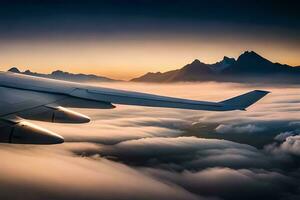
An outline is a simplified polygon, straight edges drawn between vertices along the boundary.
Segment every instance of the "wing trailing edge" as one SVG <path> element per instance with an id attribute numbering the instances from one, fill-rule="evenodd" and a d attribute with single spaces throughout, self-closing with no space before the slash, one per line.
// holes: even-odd
<path id="1" fill-rule="evenodd" d="M 240 110 L 244 110 L 251 105 L 263 97 L 269 92 L 256 90 L 224 101 L 218 102 L 211 102 L 194 100 L 177 98 L 156 95 L 118 90 L 114 90 L 99 88 L 94 88 L 92 89 L 77 89 L 73 91 L 70 95 L 74 97 L 82 98 L 97 101 L 102 101 L 110 103 L 128 105 L 142 106 L 155 107 L 174 108 L 183 109 L 200 110 L 213 111 L 225 111 Z"/>

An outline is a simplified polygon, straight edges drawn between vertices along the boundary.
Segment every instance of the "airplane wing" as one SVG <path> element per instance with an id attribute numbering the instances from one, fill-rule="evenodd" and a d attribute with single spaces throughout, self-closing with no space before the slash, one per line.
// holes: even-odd
<path id="1" fill-rule="evenodd" d="M 85 123 L 91 121 L 88 117 L 68 109 L 64 107 L 107 109 L 116 107 L 112 104 L 118 104 L 142 106 L 160 107 L 198 110 L 219 111 L 244 110 L 251 105 L 266 95 L 269 92 L 256 90 L 221 102 L 213 102 L 193 100 L 169 97 L 143 93 L 112 89 L 50 79 L 30 76 L 8 72 L 4 72 L 0 74 L 0 108 L 0 130 L 4 130 L 0 135 L 0 142 L 40 144 L 50 144 L 63 142 L 63 138 L 56 134 L 27 122 L 23 119 L 29 119 L 43 121 L 62 123 Z"/>

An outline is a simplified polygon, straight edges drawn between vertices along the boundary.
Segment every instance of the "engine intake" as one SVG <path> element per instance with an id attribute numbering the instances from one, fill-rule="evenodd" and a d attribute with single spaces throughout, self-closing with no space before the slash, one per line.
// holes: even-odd
<path id="1" fill-rule="evenodd" d="M 63 143 L 64 141 L 63 137 L 48 130 L 31 123 L 26 121 L 22 121 L 17 123 L 11 122 L 5 122 L 1 123 L 1 127 L 0 142 L 5 143 L 26 144 L 56 144 Z"/>

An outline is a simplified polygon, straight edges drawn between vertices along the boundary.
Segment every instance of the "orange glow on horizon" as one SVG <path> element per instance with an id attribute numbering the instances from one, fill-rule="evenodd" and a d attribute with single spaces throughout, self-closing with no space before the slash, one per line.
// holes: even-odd
<path id="1" fill-rule="evenodd" d="M 61 70 L 73 73 L 84 73 L 95 74 L 112 78 L 126 80 L 142 75 L 148 72 L 166 71 L 180 68 L 196 59 L 206 63 L 214 63 L 221 60 L 225 56 L 237 58 L 242 53 L 246 50 L 253 50 L 265 57 L 273 62 L 278 62 L 295 66 L 300 65 L 300 48 L 296 45 L 292 45 L 284 42 L 276 41 L 267 41 L 265 42 L 239 39 L 228 39 L 208 40 L 200 37 L 198 38 L 179 39 L 177 38 L 159 38 L 145 39 L 139 38 L 107 40 L 99 40 L 95 39 L 85 40 L 63 40 L 47 41 L 43 40 L 25 41 L 3 41 L 0 47 L 0 52 L 1 70 L 6 70 L 11 67 L 15 66 L 22 70 L 28 69 L 35 72 L 45 73 L 49 73 L 55 70 Z"/>

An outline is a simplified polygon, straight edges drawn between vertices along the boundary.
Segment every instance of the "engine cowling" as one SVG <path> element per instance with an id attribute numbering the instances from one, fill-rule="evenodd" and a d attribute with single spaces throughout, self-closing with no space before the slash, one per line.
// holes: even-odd
<path id="1" fill-rule="evenodd" d="M 0 137 L 0 142 L 5 143 L 26 144 L 56 144 L 63 143 L 64 141 L 63 137 L 48 130 L 31 123 L 26 121 L 15 122 L 11 122 L 7 121 L 8 122 L 1 122 L 0 125 L 1 132 Z"/>
<path id="2" fill-rule="evenodd" d="M 18 117 L 19 116 L 23 118 L 33 120 L 50 122 L 57 123 L 86 123 L 90 122 L 90 118 L 82 114 L 60 106 L 53 106 L 49 105 L 51 106 L 43 106 L 32 109 L 18 113 Z"/>

